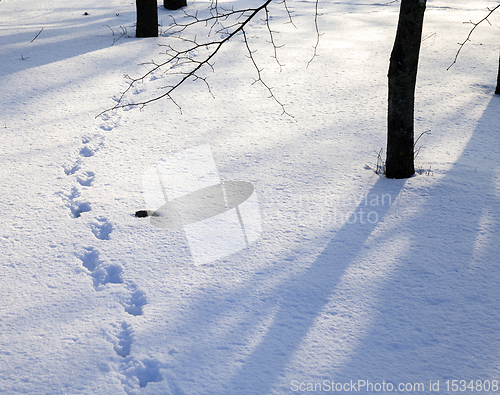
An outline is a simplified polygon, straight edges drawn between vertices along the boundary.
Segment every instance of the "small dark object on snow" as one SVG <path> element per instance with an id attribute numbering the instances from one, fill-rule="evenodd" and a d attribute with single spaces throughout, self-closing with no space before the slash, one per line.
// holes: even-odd
<path id="1" fill-rule="evenodd" d="M 155 211 L 151 210 L 140 210 L 135 213 L 135 217 L 143 218 L 146 217 L 159 217 L 159 216 Z"/>
<path id="2" fill-rule="evenodd" d="M 88 12 L 83 12 L 85 13 L 82 15 L 87 16 L 89 15 Z"/>

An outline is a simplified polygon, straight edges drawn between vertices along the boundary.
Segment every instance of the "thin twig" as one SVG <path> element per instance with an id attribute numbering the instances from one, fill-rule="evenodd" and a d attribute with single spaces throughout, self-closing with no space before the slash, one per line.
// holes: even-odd
<path id="1" fill-rule="evenodd" d="M 248 56 L 251 60 L 257 72 L 258 77 L 252 84 L 259 82 L 267 89 L 269 93 L 271 98 L 281 106 L 282 110 L 282 115 L 287 115 L 291 117 L 291 118 L 295 120 L 293 116 L 286 111 L 285 107 L 276 97 L 272 91 L 272 88 L 266 84 L 262 78 L 261 73 L 262 69 L 259 68 L 253 56 L 253 52 L 251 51 L 244 29 L 242 31 L 244 38 L 244 42 L 246 46 L 248 52 Z"/>
<path id="2" fill-rule="evenodd" d="M 319 31 L 318 20 L 318 8 L 319 0 L 316 0 L 315 5 L 315 21 L 314 19 L 315 24 L 316 38 L 316 42 L 313 48 L 314 48 L 314 52 L 312 57 L 308 62 L 306 68 L 308 68 L 308 67 L 313 60 L 318 56 L 317 51 L 319 45 L 320 37 L 321 35 Z"/>
<path id="3" fill-rule="evenodd" d="M 36 39 L 41 33 L 43 30 L 43 26 L 41 29 L 31 41 L 32 42 L 34 42 Z"/>
<path id="4" fill-rule="evenodd" d="M 467 22 L 463 22 L 465 23 L 469 23 L 473 25 L 473 26 L 464 42 L 458 44 L 460 45 L 460 46 L 455 56 L 455 58 L 451 65 L 447 68 L 447 71 L 456 63 L 459 55 L 465 44 L 469 41 L 471 36 L 474 31 L 482 22 L 486 21 L 489 23 L 488 19 L 491 14 L 500 7 L 499 3 L 497 6 L 492 9 L 488 8 L 488 14 L 482 19 L 479 22 L 475 23 L 471 21 Z"/>
<path id="5" fill-rule="evenodd" d="M 121 35 L 117 38 L 113 38 L 113 42 L 112 46 L 120 39 L 126 34 L 127 34 L 127 29 L 122 26 L 120 26 L 120 27 L 122 31 Z M 112 35 L 115 36 L 115 32 L 114 31 L 108 24 L 102 26 L 106 26 L 112 31 Z"/>
<path id="6" fill-rule="evenodd" d="M 276 61 L 280 69 L 280 73 L 282 70 L 283 64 L 281 64 L 278 58 L 277 50 L 282 47 L 283 47 L 283 45 L 279 46 L 275 44 L 274 37 L 274 33 L 271 28 L 269 20 L 270 20 L 269 16 L 269 12 L 267 8 L 265 8 L 266 16 L 265 20 L 266 26 L 268 30 L 271 43 L 274 51 L 274 55 L 273 57 Z M 245 38 L 245 43 L 246 41 L 246 36 Z M 248 49 L 248 44 L 247 47 Z M 252 60 L 253 62 L 253 57 Z M 254 64 L 255 66 L 255 61 Z"/>
<path id="7" fill-rule="evenodd" d="M 415 160 L 421 150 L 419 149 L 423 147 L 419 147 L 418 150 L 415 151 L 415 148 L 417 143 L 422 136 L 426 134 L 431 132 L 431 130 L 427 130 L 427 131 L 422 132 L 419 136 L 415 141 L 413 147 L 414 154 L 414 158 Z"/>

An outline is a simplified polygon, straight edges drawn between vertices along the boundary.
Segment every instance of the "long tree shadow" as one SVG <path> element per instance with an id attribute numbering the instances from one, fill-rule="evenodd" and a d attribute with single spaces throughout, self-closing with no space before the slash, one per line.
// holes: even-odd
<path id="1" fill-rule="evenodd" d="M 432 187 L 421 210 L 408 216 L 396 226 L 390 226 L 377 237 L 380 243 L 394 244 L 401 236 L 408 241 L 407 248 L 394 257 L 396 270 L 388 274 L 382 286 L 377 285 L 370 298 L 372 320 L 365 329 L 369 334 L 356 339 L 357 345 L 344 363 L 336 369 L 332 366 L 330 372 L 318 371 L 318 375 L 339 382 L 364 379 L 374 382 L 408 383 L 422 382 L 428 391 L 431 378 L 434 384 L 440 379 L 442 391 L 446 380 L 458 377 L 491 380 L 498 376 L 498 333 L 500 326 L 498 295 L 500 291 L 499 245 L 500 203 L 497 184 L 499 133 L 492 134 L 500 104 L 500 99 L 494 96 L 488 105 L 464 152 L 445 177 Z M 271 325 L 262 340 L 232 379 L 230 393 L 267 394 L 279 387 L 290 389 L 290 383 L 282 384 L 288 362 L 301 357 L 299 349 L 322 310 L 332 299 L 347 268 L 361 253 L 368 238 L 385 217 L 391 217 L 388 212 L 406 181 L 380 178 L 368 193 L 368 198 L 361 202 L 350 219 L 339 231 L 310 267 L 300 275 L 286 279 L 274 293 L 284 297 Z M 385 204 L 370 206 L 371 196 L 385 199 Z M 353 335 L 339 331 L 335 336 L 339 339 Z"/>
<path id="2" fill-rule="evenodd" d="M 379 222 L 382 221 L 405 184 L 405 180 L 389 180 L 381 177 L 373 186 L 348 220 L 314 262 L 300 275 L 287 278 L 274 292 L 276 299 L 283 300 L 265 336 L 253 351 L 239 371 L 234 376 L 230 385 L 231 393 L 260 394 L 267 394 L 280 378 L 280 374 L 294 356 L 321 311 L 329 301 L 346 269 L 363 248 L 365 242 Z"/>
<path id="3" fill-rule="evenodd" d="M 361 339 L 349 360 L 341 369 L 331 372 L 331 379 L 341 382 L 363 379 L 375 382 L 392 381 L 395 386 L 401 383 L 424 383 L 426 393 L 430 392 L 430 379 L 435 386 L 440 380 L 440 391 L 448 392 L 452 385 L 445 380 L 475 380 L 493 380 L 498 377 L 499 368 L 500 294 L 500 226 L 499 159 L 500 135 L 498 131 L 498 116 L 500 108 L 500 97 L 493 97 L 488 104 L 473 134 L 461 156 L 442 180 L 430 189 L 422 210 L 415 216 L 406 219 L 398 228 L 384 235 L 385 240 L 397 238 L 399 232 L 411 240 L 410 247 L 399 260 L 398 268 L 375 295 L 374 319 L 366 336 Z"/>
<path id="4" fill-rule="evenodd" d="M 89 15 L 85 16 L 82 11 L 80 15 L 60 21 L 55 26 L 48 21 L 44 21 L 43 15 L 34 21 L 24 21 L 25 29 L 29 31 L 0 35 L 0 44 L 12 47 L 5 50 L 3 66 L 0 70 L 0 77 L 4 78 L 19 71 L 31 69 L 107 48 L 111 47 L 122 32 L 130 30 L 125 36 L 135 36 L 135 29 L 130 27 L 135 19 L 132 11 L 120 13 L 94 16 L 92 10 L 89 10 Z M 88 31 L 101 33 L 90 37 Z M 126 39 L 122 39 L 117 45 L 124 43 Z M 19 49 L 23 44 L 25 49 Z"/>

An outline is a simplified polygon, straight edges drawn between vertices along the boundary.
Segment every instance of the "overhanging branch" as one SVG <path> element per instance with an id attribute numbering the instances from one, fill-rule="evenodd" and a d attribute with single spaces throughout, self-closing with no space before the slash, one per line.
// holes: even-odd
<path id="1" fill-rule="evenodd" d="M 269 93 L 269 97 L 275 101 L 282 109 L 282 113 L 293 118 L 285 109 L 284 104 L 277 99 L 273 92 L 273 88 L 264 81 L 261 68 L 259 67 L 249 43 L 247 33 L 250 24 L 262 11 L 266 15 L 261 19 L 266 25 L 270 39 L 269 41 L 273 50 L 273 56 L 281 72 L 283 65 L 278 58 L 278 51 L 282 46 L 278 45 L 275 40 L 276 32 L 272 30 L 270 23 L 270 12 L 269 7 L 273 0 L 264 0 L 258 7 L 237 9 L 231 8 L 225 8 L 218 4 L 217 0 L 213 0 L 203 16 L 197 10 L 193 15 L 183 10 L 183 18 L 179 19 L 172 16 L 172 23 L 165 33 L 170 39 L 176 39 L 183 47 L 175 46 L 171 43 L 158 45 L 166 49 L 161 53 L 167 57 L 163 62 L 147 62 L 141 64 L 151 66 L 148 70 L 139 77 L 135 78 L 125 75 L 128 82 L 126 89 L 119 95 L 114 106 L 99 113 L 96 118 L 107 112 L 127 107 L 138 107 L 142 108 L 148 104 L 163 99 L 170 99 L 182 112 L 181 108 L 173 98 L 173 94 L 184 84 L 189 80 L 200 80 L 204 82 L 209 92 L 213 96 L 212 91 L 206 77 L 202 73 L 202 69 L 208 68 L 214 71 L 214 58 L 221 53 L 225 44 L 238 35 L 242 36 L 248 57 L 257 73 L 257 77 L 253 83 L 259 82 Z M 172 79 L 172 83 L 160 88 L 163 92 L 147 99 L 133 103 L 125 102 L 126 97 L 137 84 L 142 83 L 159 70 Z M 197 37 L 189 38 L 190 28 L 196 29 L 199 25 L 208 29 L 202 38 Z M 313 57 L 308 64 L 317 56 L 317 50 L 319 42 L 318 15 L 318 0 L 316 0 L 316 10 L 315 25 L 317 36 Z M 282 4 L 288 17 L 288 23 L 293 24 L 291 13 L 285 0 L 276 3 Z"/>
<path id="2" fill-rule="evenodd" d="M 456 64 L 460 53 L 464 46 L 468 41 L 471 41 L 470 38 L 475 29 L 483 22 L 486 21 L 489 23 L 488 19 L 493 12 L 499 8 L 500 8 L 500 4 L 493 8 L 492 9 L 488 8 L 488 14 L 482 19 L 479 22 L 475 23 L 471 21 L 467 22 L 463 22 L 465 23 L 469 23 L 473 25 L 473 26 L 465 40 L 461 43 L 459 43 L 459 48 L 455 56 L 455 58 L 451 65 L 447 68 L 447 72 L 454 64 Z"/>

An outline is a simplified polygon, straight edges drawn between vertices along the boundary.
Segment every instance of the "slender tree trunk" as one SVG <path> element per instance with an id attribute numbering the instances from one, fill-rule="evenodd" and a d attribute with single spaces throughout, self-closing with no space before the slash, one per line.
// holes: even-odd
<path id="1" fill-rule="evenodd" d="M 420 47 L 426 0 L 401 0 L 399 18 L 395 42 L 391 55 L 388 75 L 389 85 L 388 110 L 388 131 L 386 169 L 386 177 L 391 178 L 410 178 L 414 173 L 414 99 Z"/>
<path id="2" fill-rule="evenodd" d="M 496 87 L 495 94 L 500 94 L 500 56 L 499 58 L 499 66 L 497 76 L 497 83 Z"/>
<path id="3" fill-rule="evenodd" d="M 187 6 L 187 1 L 185 0 L 164 0 L 164 7 L 167 9 L 172 10 L 176 10 L 183 7 Z"/>
<path id="4" fill-rule="evenodd" d="M 136 0 L 137 18 L 136 37 L 158 37 L 158 21 L 157 0 Z"/>

